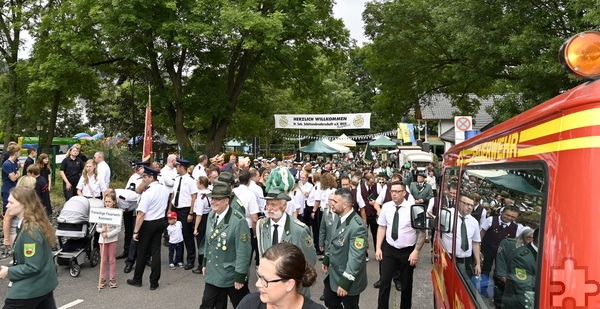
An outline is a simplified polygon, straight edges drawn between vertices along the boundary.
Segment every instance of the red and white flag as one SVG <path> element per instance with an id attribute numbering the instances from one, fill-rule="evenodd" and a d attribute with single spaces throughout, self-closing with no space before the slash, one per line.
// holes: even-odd
<path id="1" fill-rule="evenodd" d="M 142 161 L 149 161 L 152 156 L 152 146 L 153 142 L 152 133 L 151 107 L 151 95 L 149 92 L 149 100 L 146 108 L 145 119 L 144 141 L 143 146 L 142 157 Z"/>

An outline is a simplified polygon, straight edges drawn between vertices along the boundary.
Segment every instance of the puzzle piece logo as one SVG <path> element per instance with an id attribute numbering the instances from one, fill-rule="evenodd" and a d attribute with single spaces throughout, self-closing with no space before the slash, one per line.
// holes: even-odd
<path id="1" fill-rule="evenodd" d="M 562 266 L 552 267 L 551 274 L 551 301 L 552 308 L 562 308 L 567 306 L 567 302 L 574 304 L 575 308 L 588 308 L 588 297 L 600 294 L 600 283 L 595 280 L 588 280 L 587 267 L 582 266 L 578 267 L 575 258 L 564 258 Z M 565 295 L 568 286 L 569 291 L 568 295 Z"/>

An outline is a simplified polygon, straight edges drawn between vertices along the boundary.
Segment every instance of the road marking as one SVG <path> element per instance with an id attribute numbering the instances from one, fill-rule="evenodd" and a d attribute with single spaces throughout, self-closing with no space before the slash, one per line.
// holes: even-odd
<path id="1" fill-rule="evenodd" d="M 85 300 L 81 299 L 77 299 L 79 300 L 76 300 L 70 303 L 64 305 L 58 308 L 59 309 L 65 309 L 73 307 L 78 304 L 83 302 Z"/>

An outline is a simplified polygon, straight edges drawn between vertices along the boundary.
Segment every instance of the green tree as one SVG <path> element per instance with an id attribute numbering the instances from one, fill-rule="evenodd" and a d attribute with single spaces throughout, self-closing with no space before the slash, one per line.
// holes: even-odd
<path id="1" fill-rule="evenodd" d="M 70 11 L 70 16 L 78 26 L 86 25 L 86 35 L 94 41 L 89 46 L 105 53 L 104 60 L 95 62 L 95 67 L 103 71 L 121 72 L 126 77 L 138 76 L 152 85 L 155 126 L 172 126 L 171 130 L 184 150 L 191 147 L 189 136 L 205 135 L 210 155 L 218 151 L 241 105 L 240 99 L 249 80 L 253 78 L 259 83 L 267 82 L 261 78 L 269 77 L 271 83 L 278 79 L 294 81 L 297 87 L 312 86 L 317 75 L 316 60 L 319 55 L 332 55 L 346 43 L 348 34 L 341 21 L 332 17 L 332 1 L 310 0 L 300 4 L 296 1 L 236 1 L 214 0 L 200 2 L 191 0 L 176 1 L 140 0 L 126 0 L 117 2 L 105 0 L 83 0 L 70 3 L 64 1 L 63 6 Z M 270 75 L 258 73 L 268 71 Z"/>
<path id="2" fill-rule="evenodd" d="M 556 60 L 557 51 L 564 40 L 575 33 L 592 28 L 596 25 L 585 20 L 589 15 L 598 9 L 593 0 L 567 1 L 503 1 L 452 0 L 443 2 L 431 0 L 407 0 L 369 3 L 363 16 L 366 23 L 366 33 L 374 42 L 365 47 L 368 53 L 367 66 L 381 91 L 376 97 L 375 108 L 387 114 L 396 111 L 406 114 L 412 106 L 419 115 L 419 102 L 432 94 L 445 93 L 463 113 L 472 114 L 479 108 L 479 102 L 467 95 L 472 93 L 483 97 L 495 94 L 503 95 L 504 99 L 491 111 L 498 120 L 503 120 L 556 95 L 560 92 L 573 86 L 573 80 L 567 77 Z"/>
<path id="3" fill-rule="evenodd" d="M 30 28 L 37 5 L 37 1 L 17 0 L 0 0 L 0 60 L 0 68 L 6 72 L 5 78 L 3 78 L 4 86 L 7 91 L 7 95 L 2 97 L 2 119 L 4 122 L 5 133 L 4 138 L 4 147 L 14 138 L 16 119 L 17 113 L 13 112 L 23 107 L 24 98 L 19 96 L 25 93 L 20 89 L 18 72 L 19 60 L 19 51 L 22 46 L 22 33 Z"/>

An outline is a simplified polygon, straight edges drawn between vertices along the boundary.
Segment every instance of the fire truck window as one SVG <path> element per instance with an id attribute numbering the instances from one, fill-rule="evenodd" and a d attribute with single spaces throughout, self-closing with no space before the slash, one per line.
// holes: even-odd
<path id="1" fill-rule="evenodd" d="M 503 307 L 508 308 L 533 306 L 537 289 L 535 285 L 537 244 L 533 237 L 539 234 L 535 231 L 540 225 L 542 210 L 544 206 L 543 189 L 546 181 L 545 172 L 542 168 L 530 168 L 531 164 L 525 168 L 486 169 L 476 168 L 465 168 L 460 180 L 460 186 L 456 207 L 452 209 L 454 226 L 451 233 L 442 238 L 445 248 L 454 255 L 456 268 L 477 303 L 483 308 Z"/>
<path id="2" fill-rule="evenodd" d="M 442 191 L 438 197 L 439 199 L 438 207 L 434 210 L 436 217 L 440 219 L 442 230 L 448 226 L 451 232 L 454 220 L 454 216 L 450 216 L 449 221 L 445 215 L 442 221 L 441 210 L 446 209 L 452 209 L 455 207 L 458 190 L 459 173 L 459 169 L 452 169 L 448 168 L 445 171 L 442 183 L 439 187 Z M 452 252 L 451 247 L 452 238 L 453 232 L 448 233 L 442 233 L 442 244 L 447 254 Z"/>

